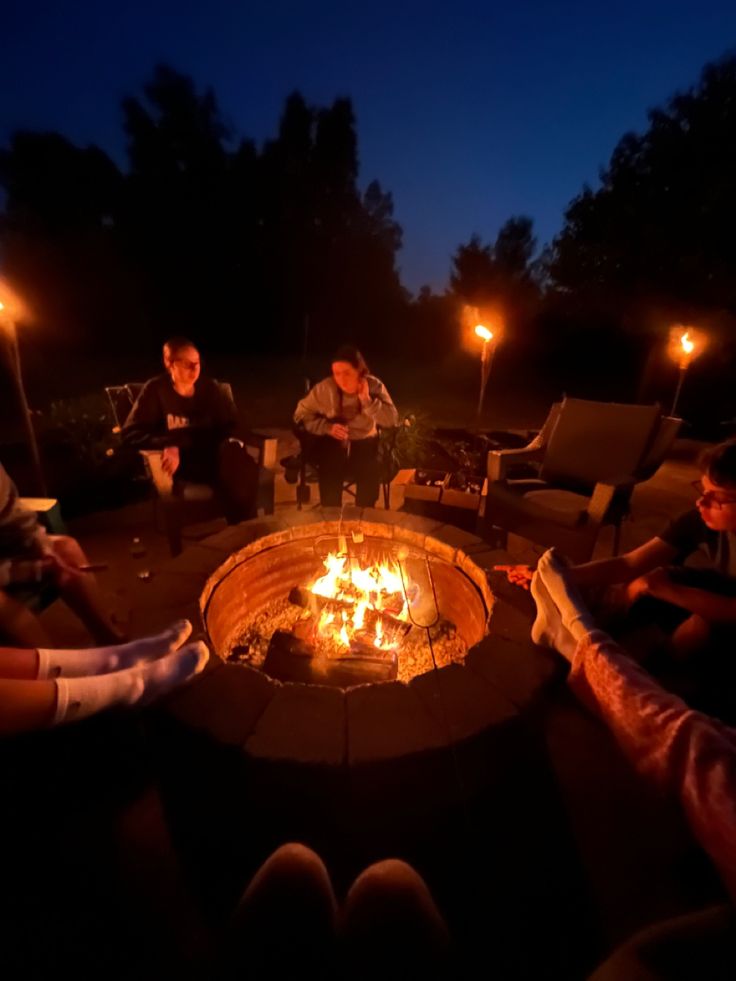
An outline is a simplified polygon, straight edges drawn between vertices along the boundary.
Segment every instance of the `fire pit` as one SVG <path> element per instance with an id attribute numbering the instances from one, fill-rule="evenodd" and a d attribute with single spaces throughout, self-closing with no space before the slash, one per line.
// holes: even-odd
<path id="1" fill-rule="evenodd" d="M 216 653 L 226 661 L 240 661 L 277 679 L 346 688 L 367 682 L 406 681 L 429 670 L 464 661 L 465 653 L 485 637 L 494 601 L 484 572 L 466 555 L 462 566 L 457 563 L 457 551 L 441 541 L 395 524 L 358 520 L 338 520 L 299 527 L 299 537 L 285 540 L 282 533 L 268 535 L 235 552 L 208 580 L 202 596 L 203 620 Z"/>
<path id="2" fill-rule="evenodd" d="M 497 740 L 533 705 L 560 665 L 528 640 L 533 605 L 528 595 L 510 585 L 492 566 L 512 559 L 473 535 L 440 521 L 381 509 L 291 511 L 239 524 L 190 546 L 162 568 L 136 595 L 131 631 L 141 634 L 158 630 L 177 617 L 202 618 L 215 656 L 204 674 L 168 697 L 164 714 L 216 747 L 229 747 L 245 765 L 277 767 L 280 781 L 289 766 L 303 787 L 302 766 L 315 767 L 330 780 L 348 770 L 388 766 L 393 781 L 400 765 L 415 766 L 424 759 L 430 793 L 437 762 L 449 745 L 470 747 L 480 740 Z M 382 602 L 374 596 L 363 621 L 373 621 L 373 633 L 365 635 L 355 602 L 345 611 L 341 595 L 325 597 L 313 588 L 326 572 L 325 561 L 332 555 L 369 570 L 377 558 L 404 579 L 401 590 L 385 588 Z M 331 639 L 323 651 L 311 631 L 326 605 L 348 615 L 353 629 L 347 647 Z M 385 638 L 395 631 L 390 645 L 375 646 L 378 619 Z M 480 758 L 486 768 L 492 759 L 484 751 Z"/>

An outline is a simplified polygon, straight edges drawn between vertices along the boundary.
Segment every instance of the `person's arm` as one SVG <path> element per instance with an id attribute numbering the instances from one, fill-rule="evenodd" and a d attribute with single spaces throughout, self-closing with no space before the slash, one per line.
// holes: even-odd
<path id="1" fill-rule="evenodd" d="M 624 752 L 638 771 L 679 796 L 693 834 L 715 863 L 732 897 L 736 900 L 736 732 L 703 714 L 690 709 L 682 700 L 662 689 L 646 671 L 628 657 L 612 639 L 601 632 L 595 631 L 578 644 L 568 682 L 575 694 L 605 722 Z"/>
<path id="2" fill-rule="evenodd" d="M 604 586 L 630 582 L 672 561 L 677 554 L 678 549 L 657 537 L 650 540 L 643 545 L 620 556 L 589 562 L 572 567 L 571 574 L 574 582 L 580 586 Z"/>
<path id="3" fill-rule="evenodd" d="M 332 424 L 328 419 L 326 406 L 322 394 L 321 383 L 317 384 L 299 402 L 294 413 L 294 420 L 297 424 L 301 424 L 311 434 L 321 436 L 328 435 Z"/>
<path id="4" fill-rule="evenodd" d="M 723 595 L 704 589 L 680 584 L 670 578 L 666 569 L 657 569 L 645 577 L 646 583 L 646 594 L 676 605 L 708 621 L 736 622 L 736 597 Z"/>
<path id="5" fill-rule="evenodd" d="M 671 561 L 677 553 L 676 548 L 659 538 L 654 538 L 638 548 L 619 556 L 590 562 L 571 567 L 569 571 L 571 577 L 576 584 L 583 587 L 596 586 L 604 586 L 630 582 L 646 574 Z M 494 567 L 495 571 L 505 572 L 509 582 L 528 590 L 534 573 L 533 567 L 525 565 L 500 565 Z"/>
<path id="6" fill-rule="evenodd" d="M 121 436 L 124 444 L 135 449 L 161 449 L 171 446 L 182 446 L 180 439 L 186 431 L 168 431 L 160 402 L 156 392 L 156 379 L 145 383 L 122 427 Z"/>
<path id="7" fill-rule="evenodd" d="M 47 537 L 45 529 L 40 523 L 36 513 L 24 507 L 20 502 L 17 488 L 4 468 L 0 464 L 0 558 L 6 557 L 11 558 L 18 553 L 28 552 L 41 556 L 46 548 Z"/>
<path id="8" fill-rule="evenodd" d="M 385 428 L 397 426 L 399 421 L 398 412 L 385 386 L 379 379 L 373 377 L 369 380 L 365 378 L 365 385 L 364 392 L 359 393 L 361 411 L 370 418 L 377 425 Z"/>

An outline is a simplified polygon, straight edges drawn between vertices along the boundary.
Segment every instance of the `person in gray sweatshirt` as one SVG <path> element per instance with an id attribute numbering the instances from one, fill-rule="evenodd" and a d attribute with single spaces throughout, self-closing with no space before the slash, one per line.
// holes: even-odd
<path id="1" fill-rule="evenodd" d="M 318 468 L 321 505 L 337 507 L 341 506 L 343 484 L 348 478 L 356 481 L 356 504 L 361 507 L 375 507 L 379 490 L 378 427 L 392 427 L 398 425 L 398 413 L 384 384 L 370 372 L 364 358 L 356 347 L 345 345 L 337 351 L 331 361 L 332 374 L 316 384 L 298 404 L 294 416 L 295 423 L 307 435 L 305 451 Z"/>

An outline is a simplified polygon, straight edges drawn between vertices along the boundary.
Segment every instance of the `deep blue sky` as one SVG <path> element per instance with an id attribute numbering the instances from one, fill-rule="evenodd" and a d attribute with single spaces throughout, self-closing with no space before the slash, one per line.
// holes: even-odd
<path id="1" fill-rule="evenodd" d="M 402 0 L 361 5 L 351 12 L 351 2 L 321 3 L 131 0 L 114 7 L 101 0 L 13 0 L 3 9 L 0 57 L 0 140 L 17 127 L 57 130 L 80 144 L 97 143 L 122 162 L 125 154 L 118 103 L 123 95 L 138 93 L 156 62 L 163 60 L 215 90 L 224 116 L 238 133 L 261 141 L 274 133 L 286 94 L 298 87 L 312 104 L 326 104 L 339 94 L 352 96 L 358 122 L 362 185 L 376 177 L 394 194 L 396 214 L 405 231 L 400 263 L 405 284 L 413 290 L 426 282 L 441 290 L 447 282 L 450 252 L 474 232 L 491 240 L 508 215 L 524 212 L 533 217 L 541 246 L 560 229 L 564 207 L 586 181 L 594 184 L 619 137 L 627 130 L 645 128 L 647 109 L 696 80 L 703 64 L 736 47 L 736 4 L 731 0 L 619 0 L 619 4 L 539 0 L 479 3 Z"/>

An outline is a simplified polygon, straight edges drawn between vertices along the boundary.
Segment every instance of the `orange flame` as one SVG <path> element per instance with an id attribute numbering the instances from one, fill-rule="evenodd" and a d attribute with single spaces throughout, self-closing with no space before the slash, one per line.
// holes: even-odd
<path id="1" fill-rule="evenodd" d="M 493 333 L 486 326 L 482 324 L 478 324 L 475 328 L 475 333 L 478 337 L 482 338 L 484 342 L 490 341 L 493 337 Z"/>
<path id="2" fill-rule="evenodd" d="M 380 620 L 376 618 L 369 633 L 366 627 L 366 615 L 370 610 L 388 613 L 394 618 L 408 622 L 408 604 L 399 570 L 395 563 L 377 562 L 367 567 L 358 564 L 346 554 L 329 553 L 324 562 L 326 572 L 308 587 L 314 595 L 339 601 L 349 605 L 337 615 L 332 611 L 322 610 L 317 623 L 316 633 L 339 647 L 349 648 L 355 635 L 360 633 L 364 642 L 381 650 L 394 650 L 398 645 L 398 640 L 387 635 Z"/>

